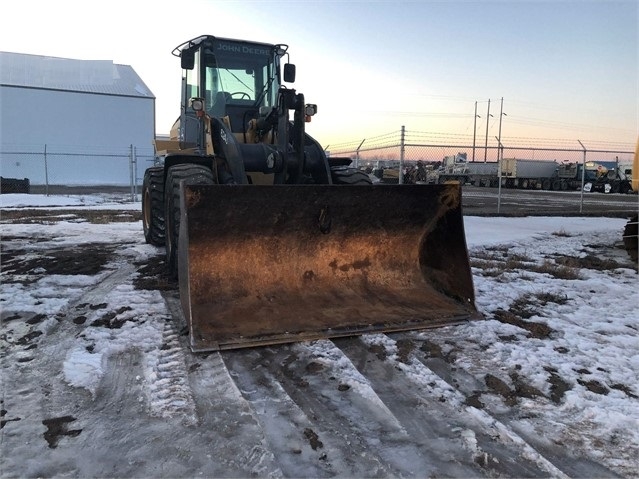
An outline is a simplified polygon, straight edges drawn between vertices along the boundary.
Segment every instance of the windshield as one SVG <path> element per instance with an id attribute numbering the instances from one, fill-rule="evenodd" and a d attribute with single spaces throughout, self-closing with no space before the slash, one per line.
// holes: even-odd
<path id="1" fill-rule="evenodd" d="M 273 49 L 266 45 L 253 44 L 223 40 L 216 40 L 215 42 L 204 47 L 203 65 L 205 70 L 204 84 L 204 97 L 207 103 L 207 108 L 213 107 L 217 101 L 223 98 L 226 104 L 250 105 L 254 107 L 267 106 L 275 106 L 276 96 L 279 84 Z"/>

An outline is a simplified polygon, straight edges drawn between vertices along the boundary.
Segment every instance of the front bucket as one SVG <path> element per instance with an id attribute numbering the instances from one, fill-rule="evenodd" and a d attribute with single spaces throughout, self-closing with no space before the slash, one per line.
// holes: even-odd
<path id="1" fill-rule="evenodd" d="M 179 275 L 181 302 L 190 331 L 192 351 L 218 350 L 367 333 L 422 329 L 481 317 L 474 307 L 474 291 L 465 238 L 461 208 L 461 187 L 452 185 L 322 185 L 268 186 L 244 185 L 182 186 L 182 213 L 179 240 Z"/>

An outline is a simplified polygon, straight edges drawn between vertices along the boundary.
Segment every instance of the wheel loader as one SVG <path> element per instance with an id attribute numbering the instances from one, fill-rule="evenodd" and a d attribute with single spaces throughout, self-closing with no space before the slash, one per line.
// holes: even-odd
<path id="1" fill-rule="evenodd" d="M 622 238 L 625 247 L 630 257 L 635 263 L 639 263 L 639 212 L 631 216 L 625 226 Z M 633 194 L 637 194 L 639 191 L 639 136 L 637 139 L 635 151 L 633 159 L 631 178 L 631 189 Z"/>
<path id="2" fill-rule="evenodd" d="M 189 328 L 191 349 L 196 352 L 257 346 L 368 333 L 422 329 L 480 318 L 474 304 L 474 291 L 465 238 L 459 185 L 373 185 L 366 173 L 350 166 L 351 159 L 328 157 L 318 142 L 306 133 L 305 125 L 317 112 L 317 106 L 305 102 L 304 95 L 284 84 L 295 82 L 295 65 L 289 62 L 288 45 L 261 43 L 203 35 L 177 46 L 172 53 L 179 58 L 183 69 L 180 116 L 171 129 L 170 141 L 155 141 L 160 165 L 148 168 L 144 175 L 142 208 L 144 233 L 147 243 L 165 247 L 168 275 L 179 281 L 180 301 Z"/>

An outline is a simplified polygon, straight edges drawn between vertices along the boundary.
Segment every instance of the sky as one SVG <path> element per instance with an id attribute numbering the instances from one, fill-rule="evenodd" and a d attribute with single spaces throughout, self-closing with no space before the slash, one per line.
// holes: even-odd
<path id="1" fill-rule="evenodd" d="M 639 9 L 637 1 L 405 1 L 249 1 L 198 0 L 145 2 L 116 0 L 98 3 L 69 0 L 26 0 L 3 4 L 3 18 L 14 18 L 0 29 L 0 51 L 93 60 L 108 60 L 132 66 L 156 97 L 156 133 L 166 134 L 179 114 L 180 71 L 178 60 L 169 53 L 176 45 L 202 34 L 288 44 L 291 62 L 297 65 L 296 89 L 304 94 L 307 102 L 318 104 L 318 112 L 307 129 L 325 147 L 378 137 L 405 127 L 407 131 L 437 133 L 442 138 L 469 145 L 474 135 L 495 147 L 500 125 L 503 145 L 537 138 L 567 140 L 570 147 L 579 148 L 578 140 L 633 151 L 639 129 L 638 80 L 638 39 Z"/>
<path id="2" fill-rule="evenodd" d="M 8 271 L 0 285 L 0 303 L 9 320 L 0 325 L 5 360 L 2 372 L 3 425 L 0 444 L 3 476 L 143 477 L 322 477 L 353 477 L 430 475 L 452 477 L 490 476 L 491 469 L 459 469 L 475 459 L 539 468 L 541 477 L 634 476 L 639 465 L 639 410 L 637 406 L 639 363 L 636 318 L 639 295 L 636 272 L 623 251 L 611 246 L 619 241 L 625 220 L 617 218 L 529 218 L 463 217 L 479 310 L 487 319 L 408 335 L 443 356 L 423 360 L 425 346 L 402 360 L 398 336 L 373 334 L 361 337 L 362 351 L 385 351 L 385 356 L 354 357 L 342 343 L 324 340 L 228 353 L 192 354 L 178 334 L 168 304 L 158 290 L 138 290 L 132 285 L 140 273 L 133 265 L 163 255 L 163 250 L 144 243 L 140 221 L 93 225 L 60 209 L 60 216 L 44 222 L 3 220 L 3 250 L 24 263 L 53 250 L 118 244 L 117 255 L 99 274 L 47 274 L 44 266 L 12 276 Z M 122 204 L 104 196 L 2 195 L 3 209 L 38 208 L 139 209 L 139 203 Z M 581 268 L 577 278 L 559 277 L 533 268 L 566 256 L 582 257 L 591 255 L 618 262 L 618 268 Z M 536 337 L 523 328 L 494 318 L 524 299 L 533 313 L 522 323 L 552 328 L 550 336 Z M 47 446 L 47 419 L 68 418 L 57 431 L 57 447 Z M 519 394 L 504 398 L 487 387 L 489 374 Z M 122 321 L 121 328 L 91 325 L 105 316 Z M 323 446 L 310 448 L 307 431 L 316 431 Z M 521 265 L 501 272 L 493 266 L 510 260 Z M 533 476 L 515 468 L 503 477 Z"/>

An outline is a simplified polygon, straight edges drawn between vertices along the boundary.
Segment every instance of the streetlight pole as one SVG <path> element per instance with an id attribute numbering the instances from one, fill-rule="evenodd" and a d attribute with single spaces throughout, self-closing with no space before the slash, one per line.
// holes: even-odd
<path id="1" fill-rule="evenodd" d="M 473 146 L 472 157 L 472 159 L 473 163 L 475 160 L 475 154 L 476 134 L 476 128 L 477 118 L 481 118 L 480 117 L 477 113 L 477 101 L 475 102 L 474 123 Z"/>
<path id="2" fill-rule="evenodd" d="M 499 122 L 499 126 L 498 141 L 500 145 L 501 143 L 501 134 L 502 122 L 502 118 L 503 116 L 507 116 L 506 113 L 503 112 L 503 97 L 501 98 L 500 115 Z"/>
<path id="3" fill-rule="evenodd" d="M 497 214 L 500 214 L 501 200 L 502 175 L 503 150 L 503 146 L 499 138 L 496 138 L 498 142 L 497 160 L 498 170 L 498 193 Z"/>
<path id="4" fill-rule="evenodd" d="M 488 99 L 487 116 L 486 136 L 485 137 L 485 146 L 484 163 L 486 163 L 487 159 L 487 151 L 488 137 L 489 119 L 492 115 L 490 113 L 490 99 Z"/>

